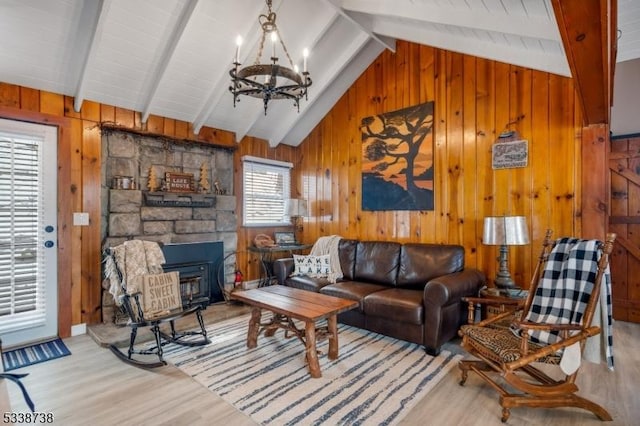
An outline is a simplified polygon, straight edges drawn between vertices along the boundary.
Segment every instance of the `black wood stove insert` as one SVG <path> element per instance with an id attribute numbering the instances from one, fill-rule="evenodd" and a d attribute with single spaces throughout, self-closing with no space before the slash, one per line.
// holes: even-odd
<path id="1" fill-rule="evenodd" d="M 204 305 L 224 301 L 222 292 L 218 285 L 216 276 L 220 264 L 223 260 L 223 241 L 210 241 L 209 242 L 177 243 L 166 244 L 161 247 L 166 261 L 163 266 L 164 272 L 179 271 L 180 277 L 181 291 L 183 306 L 199 304 Z"/>

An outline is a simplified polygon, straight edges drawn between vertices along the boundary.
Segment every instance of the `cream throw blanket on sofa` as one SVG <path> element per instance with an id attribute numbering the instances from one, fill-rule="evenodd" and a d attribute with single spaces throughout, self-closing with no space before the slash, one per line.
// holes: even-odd
<path id="1" fill-rule="evenodd" d="M 109 279 L 110 286 L 109 291 L 113 296 L 118 307 L 122 304 L 120 295 L 123 295 L 123 288 L 126 288 L 128 294 L 133 294 L 142 290 L 142 276 L 150 274 L 158 274 L 163 273 L 162 264 L 165 264 L 165 257 L 158 243 L 150 241 L 136 240 L 129 240 L 120 245 L 110 249 L 111 254 L 105 259 L 105 277 Z"/>
<path id="2" fill-rule="evenodd" d="M 331 270 L 327 277 L 331 283 L 335 283 L 344 276 L 341 269 L 338 251 L 338 246 L 342 237 L 335 235 L 320 237 L 315 243 L 311 250 L 310 255 L 315 256 L 319 256 L 329 254 L 330 260 Z"/>

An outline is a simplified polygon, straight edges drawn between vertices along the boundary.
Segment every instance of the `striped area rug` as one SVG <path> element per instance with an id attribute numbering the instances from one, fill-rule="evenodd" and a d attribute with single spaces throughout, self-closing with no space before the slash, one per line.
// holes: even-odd
<path id="1" fill-rule="evenodd" d="M 2 360 L 5 371 L 9 371 L 31 365 L 66 356 L 71 354 L 69 350 L 60 338 L 48 342 L 40 343 L 25 347 L 8 351 L 2 353 Z"/>
<path id="2" fill-rule="evenodd" d="M 246 349 L 247 315 L 208 326 L 211 344 L 203 347 L 191 348 L 174 345 L 167 346 L 165 354 L 167 360 L 260 424 L 275 425 L 393 425 L 402 419 L 457 363 L 462 357 L 445 351 L 436 357 L 428 356 L 422 346 L 398 340 L 349 326 L 339 324 L 339 359 L 332 361 L 327 358 L 328 340 L 318 344 L 322 378 L 311 379 L 305 363 L 304 346 L 296 337 L 285 338 L 281 330 L 273 337 L 259 336 L 257 349 Z"/>

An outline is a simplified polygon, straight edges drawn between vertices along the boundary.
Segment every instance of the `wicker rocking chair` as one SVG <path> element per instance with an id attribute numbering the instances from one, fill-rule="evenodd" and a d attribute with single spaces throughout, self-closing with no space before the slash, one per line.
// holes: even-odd
<path id="1" fill-rule="evenodd" d="M 597 361 L 606 358 L 609 368 L 613 367 L 610 306 L 608 261 L 616 234 L 608 234 L 605 244 L 592 240 L 561 239 L 551 242 L 551 231 L 547 231 L 541 256 L 533 276 L 529 294 L 521 311 L 506 312 L 473 324 L 473 308 L 480 303 L 501 303 L 491 299 L 469 298 L 469 325 L 461 326 L 462 347 L 479 360 L 461 360 L 461 386 L 465 384 L 469 371 L 475 372 L 501 395 L 502 423 L 508 420 L 511 408 L 523 406 L 530 407 L 576 407 L 588 410 L 604 421 L 612 420 L 610 414 L 601 406 L 576 394 L 578 390 L 576 382 L 581 357 Z M 589 338 L 605 332 L 588 343 L 596 346 L 595 354 L 585 352 L 585 344 Z M 542 364 L 555 364 L 556 373 L 543 368 Z M 495 376 L 502 377 L 500 384 Z"/>

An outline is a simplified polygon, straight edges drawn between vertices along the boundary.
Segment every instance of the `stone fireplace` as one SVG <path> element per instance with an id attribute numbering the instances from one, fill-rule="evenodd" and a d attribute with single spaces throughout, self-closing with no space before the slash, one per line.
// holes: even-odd
<path id="1" fill-rule="evenodd" d="M 160 242 L 169 248 L 170 256 L 178 256 L 177 267 L 167 265 L 172 270 L 185 268 L 180 274 L 198 288 L 205 282 L 193 277 L 197 270 L 207 276 L 208 286 L 216 286 L 206 291 L 212 303 L 224 300 L 218 285 L 218 276 L 228 276 L 233 274 L 235 256 L 228 255 L 237 251 L 237 231 L 236 200 L 233 189 L 233 150 L 210 145 L 178 141 L 160 136 L 143 135 L 107 128 L 102 128 L 102 232 L 104 247 L 112 247 L 130 239 L 142 239 Z M 211 242 L 223 253 L 212 255 L 219 261 L 225 258 L 225 265 L 221 269 L 206 259 L 185 259 L 179 244 L 192 248 L 206 242 Z M 167 172 L 179 175 L 193 176 L 193 188 L 184 192 L 167 189 L 163 181 Z M 113 311 L 111 295 L 105 291 L 103 297 L 103 320 L 109 323 Z"/>

